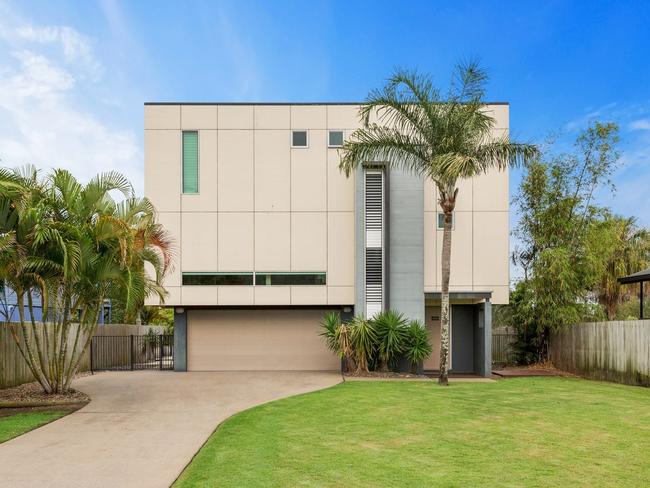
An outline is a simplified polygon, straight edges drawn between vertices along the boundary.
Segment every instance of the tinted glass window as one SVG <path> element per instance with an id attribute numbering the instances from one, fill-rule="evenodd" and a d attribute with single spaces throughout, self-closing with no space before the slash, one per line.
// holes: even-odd
<path id="1" fill-rule="evenodd" d="M 183 285 L 253 285 L 253 273 L 234 273 L 230 274 L 226 273 L 183 273 L 182 278 Z"/>
<path id="2" fill-rule="evenodd" d="M 343 144 L 343 131 L 329 131 L 329 138 L 328 145 L 331 147 L 341 147 Z"/>
<path id="3" fill-rule="evenodd" d="M 293 131 L 292 134 L 292 146 L 297 147 L 307 147 L 307 132 L 305 131 Z"/>
<path id="4" fill-rule="evenodd" d="M 260 286 L 271 285 L 269 286 L 278 285 L 326 285 L 326 273 L 256 273 L 255 278 L 255 284 Z"/>

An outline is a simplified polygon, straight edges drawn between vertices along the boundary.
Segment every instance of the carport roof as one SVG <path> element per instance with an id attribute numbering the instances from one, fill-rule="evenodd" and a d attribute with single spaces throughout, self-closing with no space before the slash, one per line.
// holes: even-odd
<path id="1" fill-rule="evenodd" d="M 625 284 L 630 283 L 637 283 L 645 281 L 650 281 L 650 268 L 643 270 L 618 279 L 619 283 Z"/>

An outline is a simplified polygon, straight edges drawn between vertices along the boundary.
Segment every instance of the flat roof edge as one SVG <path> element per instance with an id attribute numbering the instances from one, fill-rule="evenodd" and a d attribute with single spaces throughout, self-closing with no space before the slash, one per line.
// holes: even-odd
<path id="1" fill-rule="evenodd" d="M 179 102 L 144 102 L 144 106 L 167 105 L 223 105 L 246 106 L 258 105 L 261 106 L 270 106 L 303 105 L 307 106 L 314 105 L 361 105 L 367 102 L 364 101 L 354 102 Z M 484 103 L 487 105 L 509 105 L 511 102 L 493 102 L 489 101 Z"/>

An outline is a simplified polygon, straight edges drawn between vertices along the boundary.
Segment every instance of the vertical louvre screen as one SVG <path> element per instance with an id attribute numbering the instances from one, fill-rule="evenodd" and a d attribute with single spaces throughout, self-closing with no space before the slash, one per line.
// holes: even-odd
<path id="1" fill-rule="evenodd" d="M 198 172 L 198 132 L 194 131 L 184 131 L 183 134 L 183 193 L 198 193 L 199 189 Z"/>
<path id="2" fill-rule="evenodd" d="M 382 309 L 384 292 L 383 251 L 384 201 L 383 173 L 379 171 L 368 171 L 365 175 L 365 230 L 366 234 L 365 265 L 365 285 L 366 317 L 371 318 Z"/>

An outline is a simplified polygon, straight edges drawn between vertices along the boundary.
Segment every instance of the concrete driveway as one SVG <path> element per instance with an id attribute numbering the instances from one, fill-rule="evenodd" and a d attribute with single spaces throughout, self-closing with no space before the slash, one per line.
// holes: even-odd
<path id="1" fill-rule="evenodd" d="M 323 372 L 227 372 L 183 373 L 142 371 L 138 372 L 108 372 L 82 378 L 75 382 L 74 386 L 90 395 L 93 400 L 86 407 L 61 419 L 0 445 L 0 486 L 23 487 L 169 487 L 220 422 L 237 412 L 275 399 L 329 387 L 341 381 L 340 374 Z"/>

